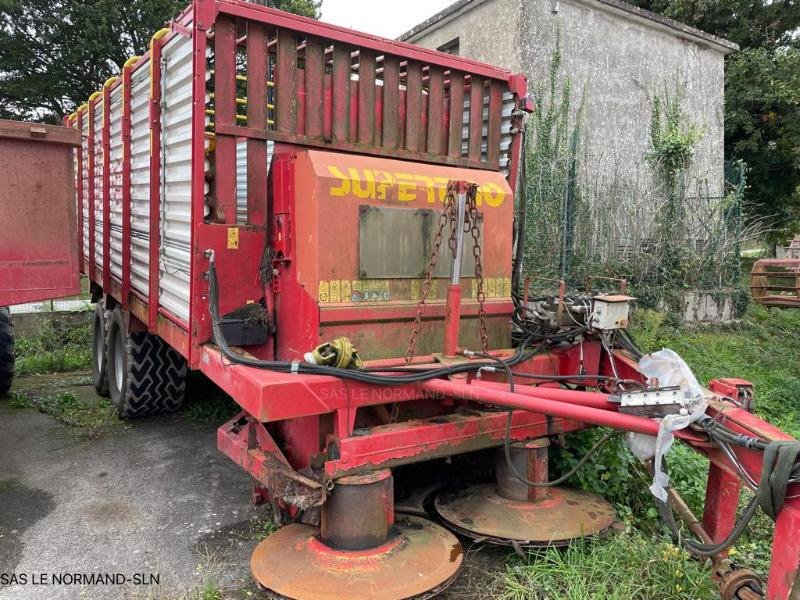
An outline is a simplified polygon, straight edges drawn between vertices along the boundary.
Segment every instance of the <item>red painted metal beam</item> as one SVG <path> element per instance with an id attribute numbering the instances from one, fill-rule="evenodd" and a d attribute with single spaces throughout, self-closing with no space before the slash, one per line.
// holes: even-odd
<path id="1" fill-rule="evenodd" d="M 369 428 L 365 431 L 359 431 L 360 435 L 331 440 L 338 450 L 339 458 L 325 463 L 326 473 L 333 478 L 344 474 L 412 463 L 498 446 L 504 440 L 508 412 L 485 412 L 471 411 L 463 414 L 454 413 L 426 420 L 415 420 Z M 583 429 L 585 425 L 575 420 L 549 419 L 544 415 L 515 410 L 512 417 L 511 437 L 512 441 L 533 439 Z"/>
<path id="2" fill-rule="evenodd" d="M 87 143 L 88 163 L 87 181 L 88 201 L 88 225 L 89 229 L 88 236 L 88 272 L 89 280 L 93 282 L 97 282 L 96 271 L 96 254 L 95 250 L 96 244 L 96 188 L 95 175 L 96 163 L 95 136 L 95 110 L 96 98 L 89 98 L 87 111 L 88 123 L 88 139 Z"/>
<path id="3" fill-rule="evenodd" d="M 103 104 L 102 127 L 101 138 L 103 171 L 102 176 L 102 211 L 103 233 L 102 245 L 103 253 L 103 265 L 102 282 L 104 290 L 108 290 L 111 279 L 110 235 L 111 231 L 110 216 L 110 119 L 111 111 L 110 94 L 111 86 L 107 81 L 102 90 Z"/>
<path id="4" fill-rule="evenodd" d="M 164 36 L 157 34 L 150 41 L 150 79 L 149 102 L 150 155 L 149 170 L 149 232 L 148 281 L 148 313 L 147 317 L 148 331 L 154 334 L 158 333 L 159 279 L 160 219 L 161 179 L 161 57 Z"/>
<path id="5" fill-rule="evenodd" d="M 128 309 L 130 304 L 131 276 L 131 204 L 132 200 L 131 191 L 131 81 L 132 59 L 125 63 L 122 72 L 122 115 L 121 126 L 122 148 L 122 187 L 121 191 L 122 207 L 122 247 L 121 300 L 124 309 Z"/>
<path id="6" fill-rule="evenodd" d="M 84 230 L 83 215 L 84 193 L 83 177 L 84 169 L 84 162 L 86 158 L 83 154 L 83 146 L 82 142 L 76 147 L 76 189 L 77 209 L 76 213 L 77 217 L 78 245 L 79 250 L 78 259 L 80 267 L 80 271 L 86 273 L 86 266 L 84 263 Z M 83 120 L 85 117 L 85 110 L 78 109 L 74 124 L 75 128 L 83 135 Z"/>

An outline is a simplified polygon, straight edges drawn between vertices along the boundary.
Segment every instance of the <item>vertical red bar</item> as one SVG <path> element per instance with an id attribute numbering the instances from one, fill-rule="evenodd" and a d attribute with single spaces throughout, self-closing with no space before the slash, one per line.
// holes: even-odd
<path id="1" fill-rule="evenodd" d="M 323 134 L 324 74 L 325 70 L 324 59 L 324 48 L 320 40 L 313 38 L 308 38 L 306 48 L 305 74 L 306 122 L 306 135 L 313 138 L 320 138 Z"/>
<path id="2" fill-rule="evenodd" d="M 490 81 L 489 94 L 488 121 L 487 140 L 487 160 L 490 168 L 495 169 L 499 166 L 500 145 L 502 116 L 502 93 L 501 84 L 497 81 Z"/>
<path id="3" fill-rule="evenodd" d="M 362 49 L 359 53 L 358 109 L 358 143 L 372 145 L 375 139 L 375 88 L 376 60 L 374 54 Z"/>
<path id="4" fill-rule="evenodd" d="M 767 579 L 767 592 L 766 599 L 771 600 L 792 600 L 800 597 L 800 534 L 800 509 L 796 506 L 797 500 L 788 500 L 778 514 L 775 523 L 770 567 Z"/>
<path id="5" fill-rule="evenodd" d="M 267 37 L 265 27 L 251 20 L 248 24 L 247 43 L 247 127 L 266 132 L 267 127 L 267 65 L 268 58 Z M 266 221 L 267 183 L 267 150 L 266 139 L 247 138 L 247 183 L 248 223 L 252 225 L 264 225 Z"/>
<path id="6" fill-rule="evenodd" d="M 471 74 L 470 79 L 470 111 L 469 134 L 468 155 L 469 161 L 481 161 L 481 149 L 483 120 L 484 79 Z"/>
<path id="7" fill-rule="evenodd" d="M 161 66 L 162 42 L 168 30 L 160 30 L 150 41 L 150 84 L 149 107 L 150 150 L 149 187 L 149 209 L 148 304 L 148 330 L 154 334 L 158 332 L 159 284 L 160 215 L 161 191 Z"/>
<path id="8" fill-rule="evenodd" d="M 220 17 L 214 27 L 214 120 L 217 130 L 214 158 L 215 162 L 214 178 L 215 190 L 214 197 L 217 222 L 236 224 L 236 137 L 228 133 L 220 133 L 220 126 L 234 127 L 236 123 L 236 21 L 227 17 Z"/>
<path id="9" fill-rule="evenodd" d="M 332 94 L 333 98 L 333 133 L 334 141 L 345 142 L 349 139 L 350 123 L 350 78 L 351 62 L 349 49 L 341 46 L 335 46 L 333 56 L 333 77 L 332 84 L 333 90 Z"/>
<path id="10" fill-rule="evenodd" d="M 399 100 L 400 95 L 399 84 L 399 58 L 386 55 L 383 60 L 383 104 L 382 145 L 386 148 L 395 150 L 398 146 L 398 134 Z"/>
<path id="11" fill-rule="evenodd" d="M 110 116 L 111 112 L 110 99 L 110 88 L 113 82 L 109 80 L 103 85 L 103 107 L 102 130 L 101 134 L 103 169 L 102 187 L 103 255 L 103 270 L 102 283 L 104 290 L 108 291 L 110 284 L 111 271 L 110 248 L 110 134 Z"/>
<path id="12" fill-rule="evenodd" d="M 95 142 L 95 105 L 97 96 L 100 92 L 95 92 L 90 96 L 87 113 L 88 119 L 88 139 L 87 143 L 88 165 L 87 179 L 88 201 L 88 225 L 89 229 L 88 236 L 88 265 L 89 281 L 96 282 L 96 254 L 95 250 L 96 236 L 95 208 L 96 197 L 95 174 L 96 163 Z"/>
<path id="13" fill-rule="evenodd" d="M 83 225 L 83 207 L 84 203 L 83 164 L 85 158 L 83 155 L 83 139 L 76 150 L 76 173 L 77 219 L 77 225 L 79 249 L 79 264 L 83 273 L 87 273 L 87 266 L 84 259 L 86 249 L 84 245 Z M 76 115 L 75 126 L 81 133 L 81 138 L 83 138 L 83 124 L 85 112 L 79 108 Z"/>
<path id="14" fill-rule="evenodd" d="M 192 115 L 191 119 L 192 135 L 191 166 L 192 177 L 191 184 L 191 262 L 188 359 L 190 368 L 195 369 L 199 367 L 200 355 L 198 341 L 205 342 L 210 336 L 210 326 L 208 312 L 208 282 L 203 278 L 208 268 L 208 259 L 205 255 L 205 248 L 200 245 L 198 238 L 204 222 L 205 200 L 206 140 L 207 66 L 208 41 L 207 32 L 217 28 L 215 24 L 217 4 L 216 0 L 194 0 L 192 19 Z M 235 73 L 229 72 L 230 77 L 234 79 Z"/>
<path id="15" fill-rule="evenodd" d="M 122 116 L 121 125 L 122 147 L 122 255 L 121 291 L 122 295 L 121 301 L 124 309 L 129 308 L 131 253 L 131 69 L 137 58 L 127 60 L 122 71 Z"/>
<path id="16" fill-rule="evenodd" d="M 296 70 L 297 66 L 297 45 L 294 33 L 288 30 L 279 29 L 277 39 L 277 59 L 275 79 L 276 99 L 277 130 L 284 133 L 294 133 L 297 122 Z"/>
<path id="17" fill-rule="evenodd" d="M 428 127 L 427 144 L 427 152 L 433 154 L 441 154 L 443 151 L 443 142 L 445 138 L 445 125 L 443 121 L 444 81 L 443 70 L 439 67 L 431 66 L 429 73 L 429 82 L 428 105 L 427 123 Z"/>
<path id="18" fill-rule="evenodd" d="M 421 150 L 420 146 L 422 111 L 422 69 L 420 64 L 409 61 L 406 66 L 407 74 L 406 101 L 406 132 L 405 145 L 406 149 L 412 152 L 417 152 Z"/>
<path id="19" fill-rule="evenodd" d="M 462 150 L 464 99 L 464 77 L 462 73 L 451 70 L 450 75 L 449 120 L 448 147 L 448 156 L 452 158 L 460 158 L 462 154 Z"/>
<path id="20" fill-rule="evenodd" d="M 711 463 L 709 467 L 703 519 L 703 527 L 715 543 L 719 543 L 729 536 L 735 524 L 737 513 L 741 483 L 738 477 L 734 476 Z"/>

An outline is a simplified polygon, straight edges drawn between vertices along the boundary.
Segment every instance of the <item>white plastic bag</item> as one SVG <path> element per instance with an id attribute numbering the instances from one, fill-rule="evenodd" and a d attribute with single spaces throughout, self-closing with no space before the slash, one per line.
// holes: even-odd
<path id="1" fill-rule="evenodd" d="M 641 461 L 654 457 L 654 478 L 650 490 L 656 497 L 665 502 L 667 498 L 666 488 L 669 482 L 669 477 L 663 470 L 663 458 L 669 451 L 673 443 L 675 431 L 685 428 L 705 414 L 707 403 L 704 391 L 689 367 L 675 351 L 666 349 L 644 356 L 639 362 L 640 371 L 650 380 L 657 380 L 658 387 L 667 387 L 678 386 L 682 390 L 684 399 L 684 408 L 678 413 L 667 415 L 661 421 L 657 437 L 647 436 L 639 434 L 628 434 L 628 440 L 632 451 Z"/>

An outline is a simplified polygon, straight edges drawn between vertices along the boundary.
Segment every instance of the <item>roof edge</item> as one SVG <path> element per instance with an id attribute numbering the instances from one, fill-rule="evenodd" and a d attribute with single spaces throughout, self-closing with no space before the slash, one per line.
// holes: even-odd
<path id="1" fill-rule="evenodd" d="M 573 0 L 581 3 L 590 5 L 596 3 L 655 23 L 663 27 L 673 30 L 683 37 L 698 40 L 717 47 L 726 55 L 739 50 L 739 46 L 735 43 L 728 40 L 687 25 L 676 20 L 633 5 L 622 0 Z M 478 6 L 487 0 L 458 0 L 452 4 L 399 36 L 398 40 L 407 42 L 416 36 L 431 28 L 437 28 L 456 17 L 460 14 Z"/>

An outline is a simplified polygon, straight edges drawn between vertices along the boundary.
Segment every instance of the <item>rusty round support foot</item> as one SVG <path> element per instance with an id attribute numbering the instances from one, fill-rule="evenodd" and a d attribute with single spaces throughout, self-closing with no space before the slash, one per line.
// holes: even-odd
<path id="1" fill-rule="evenodd" d="M 346 550 L 359 550 L 376 547 L 386 542 L 394 522 L 394 503 L 393 478 L 390 470 L 386 469 L 367 474 L 343 477 L 336 481 L 332 492 L 322 508 L 321 517 L 321 541 L 330 547 Z"/>
<path id="2" fill-rule="evenodd" d="M 559 487 L 533 487 L 518 479 L 507 462 L 504 449 L 499 448 L 496 455 L 496 484 L 481 484 L 453 493 L 440 494 L 435 503 L 437 512 L 451 529 L 476 540 L 515 547 L 556 546 L 565 545 L 574 539 L 599 534 L 608 529 L 614 522 L 614 510 L 605 500 L 588 492 Z M 516 471 L 531 482 L 544 483 L 548 482 L 548 439 L 512 444 L 510 449 L 511 459 Z"/>
<path id="3" fill-rule="evenodd" d="M 257 545 L 251 559 L 251 569 L 256 580 L 275 597 L 295 599 L 390 600 L 429 598 L 446 588 L 455 577 L 463 559 L 461 547 L 456 537 L 445 529 L 427 520 L 414 516 L 404 516 L 395 522 L 393 503 L 393 477 L 388 469 L 366 475 L 350 476 L 336 480 L 332 493 L 322 508 L 320 529 L 297 523 L 282 528 Z"/>
<path id="4" fill-rule="evenodd" d="M 514 470 L 533 483 L 546 483 L 549 477 L 548 460 L 548 450 L 550 443 L 548 439 L 544 438 L 522 443 L 515 443 L 510 446 L 510 456 L 514 471 L 507 462 L 504 448 L 498 448 L 495 457 L 495 470 L 497 493 L 504 498 L 520 502 L 533 502 L 545 500 L 549 497 L 549 489 L 545 487 L 532 487 L 521 481 L 516 477 Z"/>

